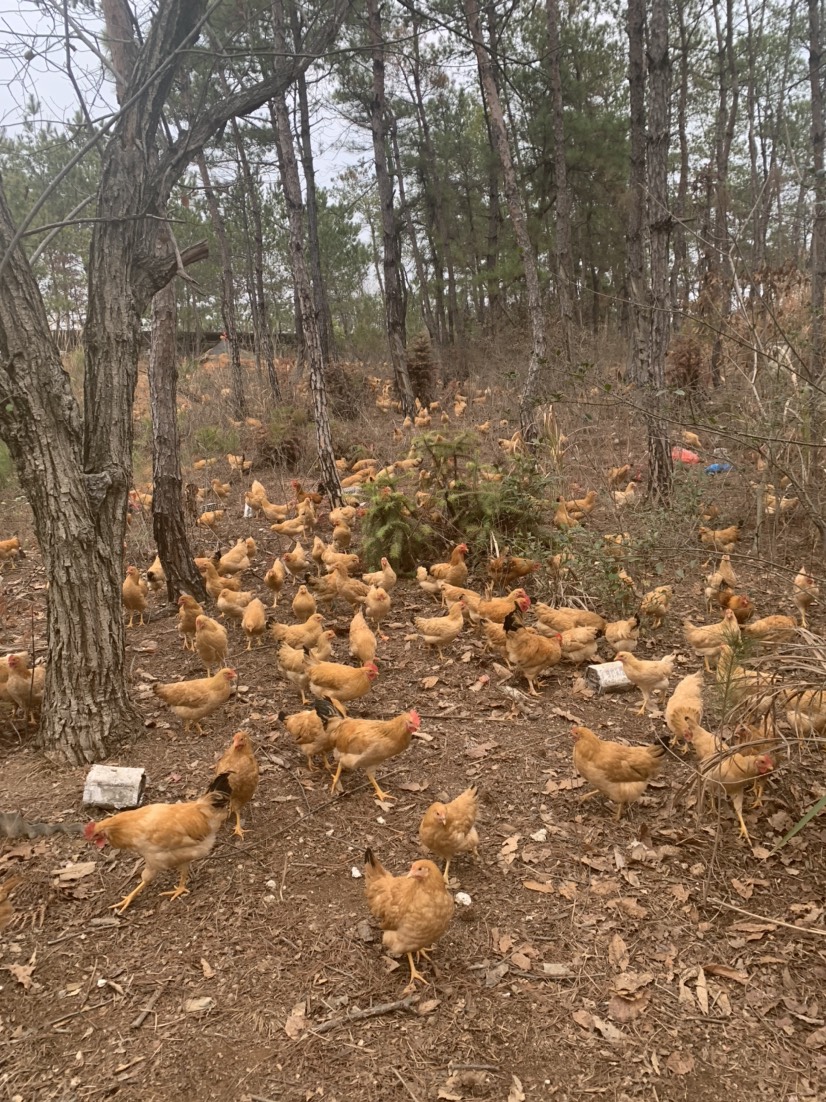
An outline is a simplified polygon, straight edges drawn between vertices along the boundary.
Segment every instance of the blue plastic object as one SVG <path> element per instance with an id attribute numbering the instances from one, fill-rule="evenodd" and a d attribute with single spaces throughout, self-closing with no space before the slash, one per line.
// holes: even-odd
<path id="1" fill-rule="evenodd" d="M 712 463 L 704 469 L 705 473 L 713 475 L 728 473 L 733 469 L 733 465 L 729 463 Z"/>

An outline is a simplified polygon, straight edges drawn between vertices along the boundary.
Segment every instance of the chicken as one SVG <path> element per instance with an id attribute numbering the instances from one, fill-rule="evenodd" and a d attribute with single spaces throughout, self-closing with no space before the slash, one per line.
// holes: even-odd
<path id="1" fill-rule="evenodd" d="M 252 460 L 247 460 L 243 454 L 239 456 L 238 455 L 226 454 L 226 458 L 231 470 L 238 472 L 236 473 L 246 474 L 251 470 L 252 464 Z"/>
<path id="2" fill-rule="evenodd" d="M 45 688 L 46 671 L 44 666 L 36 666 L 30 670 L 27 653 L 9 655 L 8 660 L 8 677 L 5 688 L 6 695 L 30 722 L 35 723 L 39 717 Z"/>
<path id="3" fill-rule="evenodd" d="M 376 766 L 404 752 L 409 747 L 413 733 L 419 729 L 421 721 L 417 712 L 412 709 L 387 720 L 373 720 L 335 716 L 326 720 L 325 724 L 334 740 L 334 755 L 338 764 L 331 786 L 333 792 L 343 770 L 363 769 L 375 791 L 379 800 L 385 801 L 392 798 L 382 791 L 374 775 Z"/>
<path id="4" fill-rule="evenodd" d="M 316 491 L 305 491 L 298 480 L 293 479 L 290 483 L 296 500 L 300 504 L 307 502 L 314 505 L 320 505 L 324 498 L 324 487 L 320 482 Z"/>
<path id="5" fill-rule="evenodd" d="M 259 647 L 262 641 L 262 637 L 266 629 L 266 608 L 259 598 L 253 598 L 244 610 L 240 626 L 247 637 L 247 650 L 251 650 L 253 639 Z"/>
<path id="6" fill-rule="evenodd" d="M 683 444 L 687 447 L 698 450 L 702 450 L 702 444 L 700 438 L 694 433 L 688 430 L 683 430 L 681 436 Z"/>
<path id="7" fill-rule="evenodd" d="M 658 629 L 662 624 L 663 620 L 668 613 L 673 593 L 673 587 L 668 585 L 655 588 L 644 595 L 640 604 L 640 613 L 651 620 L 653 628 Z"/>
<path id="8" fill-rule="evenodd" d="M 424 592 L 433 597 L 437 597 L 441 594 L 440 582 L 430 578 L 426 567 L 422 566 L 418 566 L 416 570 L 416 579 L 419 586 Z"/>
<path id="9" fill-rule="evenodd" d="M 718 552 L 729 553 L 733 551 L 740 538 L 742 523 L 738 523 L 727 528 L 718 530 L 713 530 L 703 526 L 699 526 L 699 534 L 701 542 L 705 547 Z"/>
<path id="10" fill-rule="evenodd" d="M 505 586 L 511 584 L 515 581 L 528 576 L 538 571 L 541 567 L 541 563 L 536 560 L 511 555 L 507 549 L 505 554 L 489 561 L 488 566 L 488 573 L 493 582 Z"/>
<path id="11" fill-rule="evenodd" d="M 225 513 L 224 509 L 203 512 L 198 518 L 196 522 L 196 526 L 207 528 L 214 530 L 216 526 L 223 520 Z"/>
<path id="12" fill-rule="evenodd" d="M 554 608 L 542 602 L 538 602 L 534 605 L 537 619 L 555 632 L 562 632 L 571 628 L 584 626 L 588 627 L 594 626 L 603 631 L 606 622 L 601 615 L 586 610 L 569 607 Z"/>
<path id="13" fill-rule="evenodd" d="M 228 648 L 228 639 L 226 629 L 215 620 L 202 614 L 195 619 L 195 627 L 194 648 L 206 669 L 208 678 L 212 676 L 212 670 L 213 666 L 222 667 L 226 659 Z"/>
<path id="14" fill-rule="evenodd" d="M 213 600 L 217 600 L 223 590 L 240 591 L 241 581 L 239 577 L 226 577 L 219 575 L 213 562 L 209 560 L 196 560 L 196 565 L 203 577 L 207 592 Z"/>
<path id="15" fill-rule="evenodd" d="M 723 741 L 720 736 L 703 729 L 698 721 L 688 714 L 683 717 L 682 730 L 682 736 L 686 743 L 691 746 L 698 761 L 703 761 L 720 753 L 725 747 Z"/>
<path id="16" fill-rule="evenodd" d="M 426 811 L 419 826 L 419 839 L 423 849 L 446 859 L 444 878 L 446 885 L 449 881 L 449 867 L 453 857 L 462 853 L 478 853 L 479 838 L 475 825 L 478 810 L 477 787 L 471 786 L 449 803 L 433 802 Z"/>
<path id="17" fill-rule="evenodd" d="M 816 584 L 804 565 L 794 579 L 792 600 L 800 614 L 802 627 L 807 627 L 807 613 L 810 607 L 819 598 L 819 588 Z"/>
<path id="18" fill-rule="evenodd" d="M 250 591 L 237 592 L 224 588 L 219 593 L 216 602 L 216 606 L 220 614 L 224 617 L 241 622 L 243 618 L 245 610 L 254 598 L 254 594 Z"/>
<path id="19" fill-rule="evenodd" d="M 609 487 L 612 489 L 618 489 L 627 480 L 631 470 L 631 464 L 625 464 L 621 466 L 609 468 L 608 477 Z"/>
<path id="20" fill-rule="evenodd" d="M 577 772 L 597 790 L 585 795 L 583 800 L 600 793 L 617 805 L 615 819 L 619 820 L 626 805 L 637 801 L 660 771 L 665 750 L 661 744 L 645 746 L 628 746 L 614 742 L 601 740 L 590 728 L 578 726 L 571 729 L 574 738 L 573 761 Z"/>
<path id="21" fill-rule="evenodd" d="M 329 516 L 330 523 L 334 526 L 341 524 L 352 526 L 357 519 L 358 511 L 355 506 L 342 506 L 330 510 Z"/>
<path id="22" fill-rule="evenodd" d="M 621 651 L 632 652 L 636 649 L 639 639 L 640 619 L 639 615 L 635 615 L 630 618 L 606 624 L 604 630 L 604 635 L 607 643 L 615 653 Z"/>
<path id="23" fill-rule="evenodd" d="M 15 564 L 18 557 L 24 557 L 21 548 L 19 537 L 15 536 L 5 540 L 0 540 L 0 563 L 10 562 L 12 571 L 15 567 Z"/>
<path id="24" fill-rule="evenodd" d="M 416 860 L 405 877 L 395 877 L 384 869 L 374 856 L 372 850 L 366 849 L 364 872 L 366 897 L 370 912 L 380 923 L 383 930 L 382 945 L 391 956 L 406 955 L 410 970 L 410 980 L 404 992 L 414 991 L 416 980 L 427 982 L 414 964 L 413 953 L 424 953 L 446 933 L 453 915 L 454 902 L 436 865 L 428 860 Z"/>
<path id="25" fill-rule="evenodd" d="M 575 520 L 580 520 L 589 515 L 594 510 L 599 491 L 593 490 L 589 490 L 584 498 L 568 500 L 565 503 L 568 514 Z"/>
<path id="26" fill-rule="evenodd" d="M 250 489 L 244 493 L 244 498 L 245 504 L 249 506 L 257 517 L 262 511 L 262 504 L 268 503 L 268 497 L 264 486 L 257 480 L 253 480 Z"/>
<path id="27" fill-rule="evenodd" d="M 178 599 L 178 631 L 182 638 L 184 650 L 195 650 L 196 619 L 203 614 L 204 610 L 200 603 L 188 594 L 182 594 Z"/>
<path id="28" fill-rule="evenodd" d="M 307 588 L 306 584 L 302 584 L 299 588 L 292 602 L 291 608 L 296 620 L 300 623 L 306 622 L 311 616 L 317 612 L 317 607 L 316 600 Z"/>
<path id="29" fill-rule="evenodd" d="M 291 552 L 285 553 L 282 557 L 283 563 L 291 575 L 295 578 L 302 576 L 306 573 L 308 566 L 307 560 L 303 545 L 297 540 L 295 546 Z"/>
<path id="30" fill-rule="evenodd" d="M 386 557 L 381 557 L 381 570 L 362 575 L 362 580 L 366 585 L 379 587 L 390 593 L 397 583 L 397 576 L 391 565 Z"/>
<path id="31" fill-rule="evenodd" d="M 364 614 L 376 628 L 388 616 L 391 610 L 391 600 L 388 593 L 382 587 L 371 586 L 364 599 Z"/>
<path id="32" fill-rule="evenodd" d="M 241 826 L 241 810 L 250 802 L 256 791 L 259 779 L 259 768 L 249 734 L 244 731 L 238 731 L 234 735 L 230 746 L 220 759 L 215 768 L 216 775 L 228 777 L 231 794 L 229 811 L 235 815 L 235 827 L 233 833 L 243 839 L 245 832 Z"/>
<path id="33" fill-rule="evenodd" d="M 553 525 L 563 531 L 578 526 L 578 521 L 571 516 L 568 512 L 564 498 L 557 497 L 556 502 L 556 506 L 553 517 Z"/>
<path id="34" fill-rule="evenodd" d="M 669 678 L 673 672 L 677 654 L 671 654 L 659 660 L 649 661 L 639 659 L 629 652 L 621 651 L 616 654 L 616 659 L 622 663 L 626 677 L 641 691 L 643 699 L 642 704 L 637 714 L 641 715 L 645 714 L 653 691 L 667 688 Z"/>
<path id="35" fill-rule="evenodd" d="M 729 753 L 721 757 L 721 751 L 714 750 L 711 754 L 697 754 L 701 759 L 701 772 L 705 786 L 710 786 L 726 793 L 731 800 L 739 823 L 741 836 L 751 845 L 751 840 L 743 818 L 743 801 L 745 789 L 774 770 L 774 761 L 768 753 L 755 755 L 739 752 Z M 690 724 L 685 736 L 688 741 L 695 741 L 697 728 Z"/>
<path id="36" fill-rule="evenodd" d="M 627 551 L 631 538 L 630 534 L 626 532 L 627 533 L 603 534 L 604 548 L 605 554 L 618 561 L 624 557 Z"/>
<path id="37" fill-rule="evenodd" d="M 798 739 L 806 737 L 822 738 L 826 730 L 826 693 L 822 690 L 813 689 L 805 690 L 792 690 L 784 691 L 780 698 L 785 707 L 786 719 Z"/>
<path id="38" fill-rule="evenodd" d="M 207 458 L 195 460 L 192 465 L 194 470 L 199 471 L 210 468 L 215 466 L 217 462 L 217 458 Z"/>
<path id="39" fill-rule="evenodd" d="M 139 613 L 139 624 L 144 625 L 144 613 L 147 607 L 148 584 L 141 578 L 137 567 L 132 565 L 127 568 L 126 577 L 122 586 L 122 600 L 124 608 L 130 613 L 128 628 L 132 628 L 135 613 Z"/>
<path id="40" fill-rule="evenodd" d="M 326 728 L 324 719 L 329 719 L 335 714 L 329 702 L 322 700 L 316 700 L 312 709 L 288 715 L 282 710 L 278 715 L 279 720 L 295 740 L 297 744 L 306 757 L 308 772 L 316 772 L 317 768 L 313 761 L 314 754 L 323 754 L 324 766 L 329 769 L 330 765 L 327 754 L 334 749 L 335 741 L 333 733 Z"/>
<path id="41" fill-rule="evenodd" d="M 599 630 L 595 627 L 576 627 L 561 633 L 562 660 L 570 664 L 579 665 L 585 662 L 591 662 L 597 654 L 598 648 L 596 637 Z"/>
<path id="42" fill-rule="evenodd" d="M 746 595 L 732 594 L 726 585 L 717 593 L 717 603 L 723 608 L 732 610 L 739 625 L 743 625 L 754 615 L 755 607 L 750 598 Z"/>
<path id="43" fill-rule="evenodd" d="M 334 527 L 332 535 L 332 541 L 337 551 L 346 552 L 350 546 L 352 541 L 352 531 L 350 527 L 344 524 L 339 524 Z"/>
<path id="44" fill-rule="evenodd" d="M 150 589 L 154 592 L 160 592 L 164 587 L 166 583 L 166 576 L 158 554 L 156 554 L 155 558 L 146 572 L 147 581 Z"/>
<path id="45" fill-rule="evenodd" d="M 223 555 L 213 556 L 213 561 L 219 574 L 224 575 L 234 575 L 242 573 L 250 569 L 251 563 L 247 551 L 246 539 L 239 539 L 233 547 Z"/>
<path id="46" fill-rule="evenodd" d="M 731 559 L 729 554 L 723 555 L 717 568 L 717 573 L 720 577 L 722 581 L 732 588 L 736 588 L 739 580 L 731 564 Z"/>
<path id="47" fill-rule="evenodd" d="M 611 490 L 611 496 L 616 506 L 620 508 L 633 504 L 636 499 L 636 482 L 630 481 L 624 490 Z"/>
<path id="48" fill-rule="evenodd" d="M 470 620 L 474 621 L 478 619 L 478 609 L 483 599 L 481 595 L 470 589 L 464 587 L 454 586 L 441 580 L 438 584 L 442 597 L 442 604 L 449 609 L 459 601 L 464 601 Z M 506 608 L 504 614 L 513 609 L 513 601 L 505 601 Z"/>
<path id="49" fill-rule="evenodd" d="M 436 563 L 429 568 L 429 575 L 439 581 L 445 581 L 452 585 L 464 586 L 468 576 L 468 568 L 465 561 L 465 557 L 468 552 L 468 547 L 464 542 L 455 546 L 448 562 Z"/>
<path id="50" fill-rule="evenodd" d="M 316 644 L 309 651 L 310 657 L 318 661 L 326 661 L 332 656 L 332 643 L 336 636 L 336 630 L 329 629 L 322 632 Z"/>
<path id="51" fill-rule="evenodd" d="M 210 484 L 215 496 L 223 503 L 229 495 L 231 491 L 231 485 L 229 482 L 223 483 L 217 478 L 212 478 Z"/>
<path id="52" fill-rule="evenodd" d="M 686 727 L 685 722 L 688 717 L 698 724 L 702 721 L 704 707 L 702 695 L 703 683 L 703 673 L 700 671 L 687 676 L 680 680 L 665 705 L 665 724 L 674 737 L 672 744 L 683 738 Z"/>
<path id="53" fill-rule="evenodd" d="M 193 722 L 199 734 L 204 733 L 199 721 L 212 714 L 229 699 L 237 675 L 235 669 L 223 668 L 214 675 L 206 678 L 167 684 L 155 684 L 153 688 L 154 694 L 170 707 L 173 713 L 184 722 L 185 732 Z"/>
<path id="54" fill-rule="evenodd" d="M 273 594 L 272 608 L 276 608 L 279 594 L 283 586 L 286 576 L 284 567 L 280 559 L 275 559 L 272 565 L 265 575 L 264 580 L 266 586 Z"/>
<path id="55" fill-rule="evenodd" d="M 524 589 L 519 588 L 511 591 L 502 598 L 479 599 L 474 603 L 469 603 L 467 595 L 464 599 L 469 608 L 469 617 L 474 623 L 482 619 L 486 619 L 494 623 L 503 624 L 506 617 L 517 606 L 519 612 L 524 614 L 531 606 L 531 600 Z"/>
<path id="56" fill-rule="evenodd" d="M 358 554 L 348 554 L 337 552 L 331 544 L 322 550 L 321 561 L 329 572 L 337 571 L 345 581 L 350 574 L 354 573 L 362 567 Z M 361 581 L 353 579 L 352 583 L 356 591 L 363 596 L 368 587 Z"/>
<path id="57" fill-rule="evenodd" d="M 305 648 L 309 649 L 317 643 L 324 629 L 323 624 L 323 614 L 315 613 L 308 618 L 303 624 L 287 625 L 269 621 L 271 633 L 277 642 L 285 643 L 292 647 Z"/>
<path id="58" fill-rule="evenodd" d="M 175 899 L 188 892 L 186 884 L 191 863 L 207 856 L 213 847 L 219 829 L 227 817 L 231 796 L 230 784 L 226 773 L 215 778 L 206 794 L 193 801 L 170 804 L 154 804 L 121 812 L 97 822 L 89 822 L 84 831 L 85 838 L 101 849 L 108 841 L 115 849 L 135 850 L 145 861 L 139 885 L 111 908 L 120 914 L 124 913 L 134 900 L 154 879 L 159 872 L 174 869 L 180 870 L 179 882 L 173 891 L 161 893 Z"/>
<path id="59" fill-rule="evenodd" d="M 486 645 L 489 651 L 500 656 L 507 661 L 507 634 L 502 624 L 497 623 L 483 618 L 480 622 Z"/>
<path id="60" fill-rule="evenodd" d="M 349 653 L 364 665 L 373 662 L 376 654 L 377 646 L 376 636 L 367 623 L 362 611 L 358 609 L 352 618 L 349 629 Z"/>
<path id="61" fill-rule="evenodd" d="M 309 660 L 308 651 L 301 646 L 295 647 L 285 642 L 280 647 L 277 653 L 276 660 L 281 671 L 289 682 L 299 689 L 303 704 L 306 704 L 309 691 Z"/>
<path id="62" fill-rule="evenodd" d="M 772 684 L 771 675 L 747 669 L 737 664 L 733 648 L 728 645 L 723 645 L 720 650 L 716 670 L 716 681 L 723 694 L 723 706 L 725 712 L 750 697 L 750 711 L 762 711 L 772 703 Z"/>
<path id="63" fill-rule="evenodd" d="M 442 648 L 452 643 L 462 631 L 464 621 L 463 620 L 464 601 L 460 601 L 452 605 L 447 615 L 440 617 L 414 617 L 414 623 L 417 631 L 425 644 L 437 648 L 440 658 L 444 660 Z"/>
<path id="64" fill-rule="evenodd" d="M 352 667 L 337 663 L 309 659 L 309 688 L 315 696 L 330 700 L 339 711 L 343 713 L 342 704 L 360 698 L 368 693 L 379 672 L 374 662 L 367 663 L 361 667 Z"/>
<path id="65" fill-rule="evenodd" d="M 562 657 L 562 635 L 556 634 L 552 639 L 539 634 L 535 630 L 521 625 L 517 618 L 518 612 L 512 611 L 505 619 L 503 624 L 506 635 L 506 653 L 509 663 L 525 677 L 529 687 L 529 694 L 539 696 L 534 683 L 542 672 L 560 662 Z"/>
<path id="66" fill-rule="evenodd" d="M 756 640 L 763 644 L 776 644 L 790 641 L 797 632 L 797 623 L 793 617 L 782 615 L 771 615 L 744 625 L 741 633 L 747 638 Z"/>
<path id="67" fill-rule="evenodd" d="M 271 530 L 275 533 L 295 539 L 301 535 L 305 535 L 306 533 L 304 517 L 297 516 L 291 519 L 278 522 L 270 525 Z"/>
<path id="68" fill-rule="evenodd" d="M 722 620 L 718 623 L 710 626 L 695 626 L 687 619 L 683 621 L 684 636 L 696 655 L 703 657 L 705 670 L 710 670 L 709 658 L 719 655 L 721 647 L 725 644 L 734 645 L 740 636 L 740 627 L 733 611 L 727 609 Z"/>

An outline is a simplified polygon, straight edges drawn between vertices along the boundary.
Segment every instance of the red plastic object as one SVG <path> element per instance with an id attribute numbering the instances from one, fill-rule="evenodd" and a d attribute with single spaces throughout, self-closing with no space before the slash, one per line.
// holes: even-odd
<path id="1" fill-rule="evenodd" d="M 671 457 L 673 461 L 677 461 L 688 464 L 698 464 L 700 460 L 699 456 L 694 452 L 678 446 L 674 446 L 671 450 Z"/>

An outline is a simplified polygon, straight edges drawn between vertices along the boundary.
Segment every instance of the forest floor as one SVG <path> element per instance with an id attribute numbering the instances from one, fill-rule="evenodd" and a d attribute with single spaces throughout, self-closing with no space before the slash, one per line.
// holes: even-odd
<path id="1" fill-rule="evenodd" d="M 239 673 L 237 696 L 207 722 L 205 737 L 187 735 L 151 694 L 152 681 L 203 675 L 197 658 L 181 650 L 174 617 L 157 610 L 149 624 L 128 631 L 129 670 L 146 729 L 111 757 L 111 764 L 144 766 L 149 776 L 145 801 L 188 799 L 202 792 L 233 732 L 246 722 L 253 733 L 263 775 L 241 841 L 225 827 L 211 855 L 193 869 L 188 896 L 170 903 L 153 884 L 121 918 L 108 909 L 137 881 L 134 855 L 91 848 L 75 834 L 5 842 L 0 875 L 23 877 L 0 948 L 0 1095 L 18 1102 L 179 1099 L 299 1102 L 424 1102 L 428 1100 L 722 1100 L 765 1098 L 785 1102 L 823 1097 L 826 1056 L 826 946 L 823 827 L 815 821 L 776 856 L 771 848 L 823 790 L 822 759 L 798 752 L 772 776 L 762 811 L 747 814 L 754 849 L 741 842 L 729 804 L 698 816 L 691 761 L 674 752 L 660 778 L 619 823 L 602 797 L 580 804 L 584 784 L 572 770 L 570 726 L 583 722 L 602 735 L 644 744 L 665 730 L 661 716 L 637 717 L 638 694 L 593 696 L 570 667 L 553 670 L 530 708 L 516 712 L 497 691 L 492 659 L 466 631 L 440 662 L 411 637 L 411 615 L 438 610 L 413 583 L 400 582 L 378 656 L 381 676 L 354 713 L 382 717 L 416 706 L 424 722 L 409 751 L 377 771 L 380 782 L 397 800 L 381 808 L 363 774 L 344 774 L 342 794 L 331 796 L 327 774 L 310 774 L 276 713 L 299 708 L 297 692 L 279 677 L 272 645 L 245 652 L 236 627 L 229 656 Z M 424 809 L 441 794 L 455 795 L 471 783 L 480 786 L 480 855 L 454 863 L 451 887 L 469 895 L 425 970 L 433 983 L 402 1003 L 407 968 L 382 954 L 380 931 L 370 922 L 359 874 L 367 844 L 397 874 L 420 855 L 416 832 Z M 57 769 L 31 747 L 31 737 L 3 720 L 0 808 L 20 810 L 27 821 L 81 823 L 84 769 Z M 703 620 L 702 554 L 691 546 L 683 555 L 675 583 L 674 609 L 663 629 L 644 638 L 642 656 L 679 652 L 681 676 L 700 665 L 682 642 L 681 616 Z M 42 631 L 44 577 L 34 552 L 6 580 L 5 649 L 23 648 Z M 790 610 L 788 581 L 747 563 L 739 572 L 761 615 Z M 263 574 L 280 545 L 265 524 L 241 520 L 241 493 L 235 490 L 226 537 L 253 535 L 262 543 L 252 587 L 263 593 Z M 145 570 L 153 553 L 139 517 L 130 532 L 130 553 Z M 338 614 L 335 657 L 346 662 L 346 616 Z M 616 519 L 598 508 L 589 526 L 615 532 Z M 285 589 L 278 612 L 287 621 L 291 592 Z"/>

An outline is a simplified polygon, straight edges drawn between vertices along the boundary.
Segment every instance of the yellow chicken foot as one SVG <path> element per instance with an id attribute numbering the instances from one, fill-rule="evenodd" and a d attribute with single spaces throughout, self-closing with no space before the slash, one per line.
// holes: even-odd
<path id="1" fill-rule="evenodd" d="M 145 624 L 144 615 L 142 610 L 139 615 L 139 626 L 144 626 Z"/>
<path id="2" fill-rule="evenodd" d="M 619 821 L 622 815 L 623 811 L 625 805 L 621 802 L 617 804 L 616 811 L 614 817 L 614 821 Z"/>
<path id="3" fill-rule="evenodd" d="M 443 875 L 445 884 L 449 884 L 449 870 L 451 859 L 449 856 L 446 860 L 446 862 Z"/>
<path id="4" fill-rule="evenodd" d="M 740 825 L 740 835 L 745 838 L 750 847 L 752 844 L 750 837 L 743 818 L 742 813 L 739 807 L 735 807 L 735 811 Z"/>
<path id="5" fill-rule="evenodd" d="M 592 798 L 600 794 L 598 790 L 595 789 L 584 794 L 578 797 L 579 802 L 583 802 Z"/>
<path id="6" fill-rule="evenodd" d="M 182 895 L 189 894 L 189 889 L 185 887 L 188 871 L 188 867 L 181 871 L 179 882 L 177 886 L 171 891 L 163 892 L 159 893 L 163 896 L 169 896 L 171 901 L 173 901 Z"/>
<path id="7" fill-rule="evenodd" d="M 246 651 L 250 651 L 252 647 L 252 640 L 251 636 L 247 643 Z"/>
<path id="8" fill-rule="evenodd" d="M 147 883 L 142 880 L 136 887 L 136 888 L 120 901 L 109 907 L 114 910 L 119 914 L 123 914 L 141 891 L 145 888 Z"/>
<path id="9" fill-rule="evenodd" d="M 371 773 L 366 773 L 373 787 L 379 800 L 384 801 L 395 800 L 395 798 L 383 792 L 376 780 L 375 776 Z"/>
<path id="10" fill-rule="evenodd" d="M 763 798 L 765 786 L 764 782 L 760 781 L 756 781 L 753 789 L 755 798 L 753 803 L 751 805 L 751 810 L 762 808 L 763 804 Z"/>
<path id="11" fill-rule="evenodd" d="M 403 993 L 410 993 L 414 991 L 416 981 L 419 980 L 424 984 L 428 983 L 427 979 L 416 969 L 413 958 L 412 953 L 408 951 L 407 957 L 410 969 L 410 979 L 408 984 L 405 988 Z"/>
<path id="12" fill-rule="evenodd" d="M 133 626 L 134 616 L 134 612 L 130 613 L 130 617 L 129 621 L 127 625 L 127 628 L 132 628 Z"/>
<path id="13" fill-rule="evenodd" d="M 536 697 L 540 696 L 535 687 L 534 682 L 532 679 L 525 677 L 529 687 L 529 694 Z"/>
<path id="14" fill-rule="evenodd" d="M 234 829 L 233 834 L 243 839 L 245 835 L 248 831 L 245 831 L 241 826 L 240 814 L 238 810 L 235 811 L 236 824 Z"/>
<path id="15" fill-rule="evenodd" d="M 331 784 L 330 791 L 331 793 L 335 791 L 337 785 L 341 774 L 342 768 L 341 762 L 339 762 L 334 776 Z"/>

